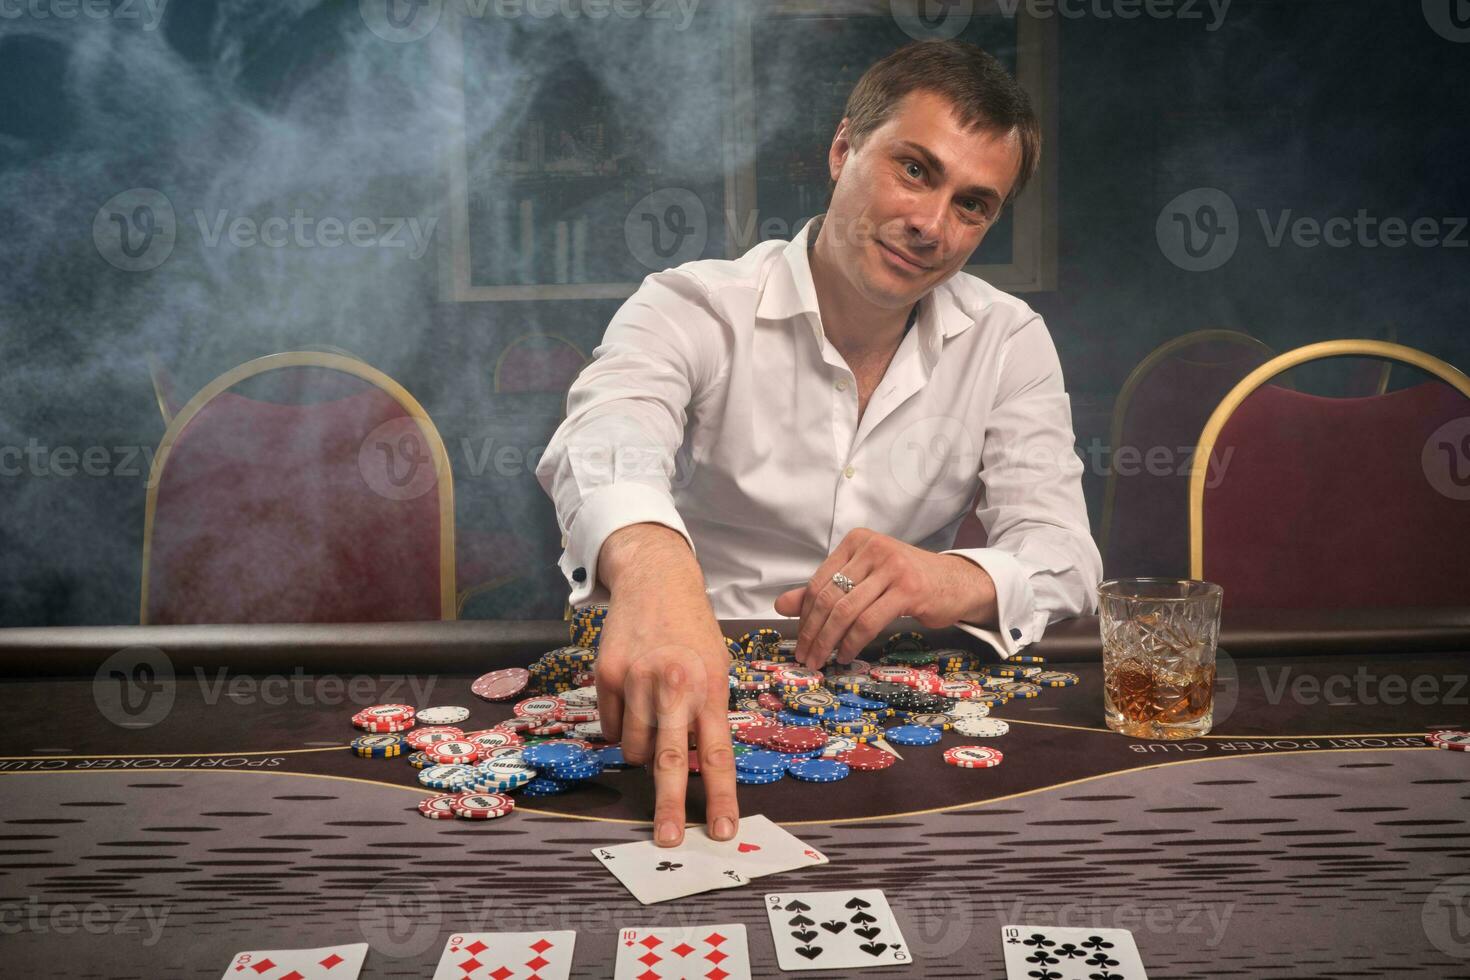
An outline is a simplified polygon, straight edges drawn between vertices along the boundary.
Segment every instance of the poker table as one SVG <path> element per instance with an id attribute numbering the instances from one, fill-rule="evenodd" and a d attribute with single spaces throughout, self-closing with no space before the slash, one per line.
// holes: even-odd
<path id="1" fill-rule="evenodd" d="M 428 794 L 404 760 L 361 758 L 346 749 L 355 710 L 378 702 L 466 705 L 477 728 L 509 717 L 511 706 L 476 699 L 469 684 L 488 669 L 523 664 L 567 640 L 565 623 L 516 621 L 407 624 L 30 628 L 0 630 L 0 882 L 1 973 L 7 976 L 218 977 L 237 950 L 369 942 L 363 977 L 430 977 L 446 938 L 456 931 L 577 930 L 574 977 L 610 977 L 618 927 L 744 922 L 755 976 L 778 974 L 761 896 L 766 892 L 883 888 L 914 954 L 912 964 L 862 972 L 924 977 L 1004 976 L 1000 928 L 1011 923 L 1132 929 L 1150 977 L 1470 977 L 1470 753 L 1431 748 L 1426 732 L 1469 725 L 1470 608 L 1445 610 L 1229 611 L 1222 623 L 1214 731 L 1175 743 L 1126 738 L 1103 727 L 1099 635 L 1093 618 L 1056 623 L 1029 651 L 1082 680 L 994 710 L 1011 731 L 988 743 L 1005 752 L 1001 766 L 971 770 L 945 764 L 942 748 L 971 741 L 947 732 L 939 746 L 899 748 L 903 762 L 821 786 L 792 780 L 740 789 L 741 812 L 765 814 L 828 855 L 831 863 L 758 879 L 749 885 L 642 907 L 596 861 L 589 849 L 650 836 L 652 781 L 641 768 L 606 772 L 568 795 L 525 800 L 510 817 L 486 822 L 424 820 L 415 805 Z M 964 633 L 930 631 L 931 645 L 978 648 Z M 690 819 L 699 821 L 703 803 L 698 776 L 691 777 Z M 764 625 L 792 632 L 788 622 L 723 624 L 730 636 Z"/>

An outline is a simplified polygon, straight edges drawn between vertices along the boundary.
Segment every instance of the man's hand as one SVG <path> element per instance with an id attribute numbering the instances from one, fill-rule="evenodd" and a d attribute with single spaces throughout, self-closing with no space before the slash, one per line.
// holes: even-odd
<path id="1" fill-rule="evenodd" d="M 807 666 L 820 669 L 835 650 L 838 663 L 848 663 L 888 625 L 901 616 L 913 617 L 927 628 L 941 628 L 963 621 L 980 626 L 998 618 L 994 581 L 980 566 L 961 556 L 936 554 L 861 527 L 849 533 L 829 558 L 817 569 L 807 585 L 782 594 L 775 603 L 776 612 L 784 616 L 801 616 L 795 658 Z M 831 579 L 840 571 L 857 584 L 847 594 Z"/>
<path id="2" fill-rule="evenodd" d="M 703 588 L 703 578 L 684 537 L 663 525 L 639 524 L 618 530 L 605 541 L 599 560 L 599 576 L 609 587 L 610 601 L 599 647 L 596 680 L 602 729 L 609 741 L 620 741 L 627 762 L 652 765 L 655 784 L 654 842 L 663 846 L 675 846 L 683 840 L 690 745 L 697 746 L 700 774 L 705 787 L 708 831 L 714 839 L 727 840 L 735 836 L 738 819 L 734 759 L 727 717 L 729 654 Z"/>

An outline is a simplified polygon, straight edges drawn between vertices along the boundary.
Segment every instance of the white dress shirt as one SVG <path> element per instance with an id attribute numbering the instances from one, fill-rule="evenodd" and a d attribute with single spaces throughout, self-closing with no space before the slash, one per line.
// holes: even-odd
<path id="1" fill-rule="evenodd" d="M 696 555 L 718 618 L 778 618 L 772 605 L 779 594 L 806 582 L 849 531 L 865 527 L 931 551 L 961 555 L 983 567 L 995 581 L 999 613 L 998 630 L 958 624 L 1007 656 L 1041 637 L 1051 621 L 1094 612 L 1103 563 L 1090 533 L 1060 362 L 1045 324 L 1026 303 L 960 271 L 921 298 L 915 326 L 907 331 L 859 421 L 856 377 L 824 334 L 806 248 L 817 216 L 790 241 L 766 240 L 736 260 L 697 260 L 648 276 L 613 316 L 600 345 L 569 391 L 567 415 L 537 465 L 536 477 L 554 501 L 566 545 L 559 562 L 576 605 L 608 599 L 596 572 L 600 548 L 611 533 L 630 524 L 655 521 L 683 534 Z M 977 515 L 987 531 L 987 548 L 953 549 L 955 534 L 980 486 Z"/>

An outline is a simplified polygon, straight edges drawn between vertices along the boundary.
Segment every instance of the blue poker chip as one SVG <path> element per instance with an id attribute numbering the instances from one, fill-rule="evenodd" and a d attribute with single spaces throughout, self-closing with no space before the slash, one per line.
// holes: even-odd
<path id="1" fill-rule="evenodd" d="M 857 707 L 843 705 L 838 707 L 821 719 L 825 723 L 835 723 L 844 724 L 860 721 L 863 717 L 863 712 Z"/>
<path id="2" fill-rule="evenodd" d="M 600 774 L 603 768 L 601 762 L 595 758 L 590 758 L 580 762 L 566 765 L 555 765 L 547 767 L 543 772 L 552 778 L 564 781 L 579 781 L 593 778 Z"/>
<path id="3" fill-rule="evenodd" d="M 522 795 L 534 797 L 558 795 L 567 792 L 575 787 L 575 783 L 539 775 L 525 784 L 521 790 Z"/>
<path id="4" fill-rule="evenodd" d="M 884 734 L 886 739 L 899 745 L 912 746 L 932 745 L 939 742 L 942 737 L 941 731 L 935 728 L 918 725 L 909 725 L 905 724 L 892 727 L 887 729 Z"/>
<path id="5" fill-rule="evenodd" d="M 848 692 L 842 692 L 837 695 L 837 699 L 840 705 L 856 708 L 862 711 L 886 711 L 888 707 L 886 703 L 871 698 L 867 698 L 857 694 Z"/>
<path id="6" fill-rule="evenodd" d="M 791 763 L 787 770 L 791 775 L 800 780 L 812 782 L 834 782 L 849 776 L 850 766 L 833 759 L 812 758 Z"/>
<path id="7" fill-rule="evenodd" d="M 825 750 L 825 745 L 819 748 L 794 752 L 783 752 L 781 754 L 788 763 L 801 760 L 815 758 L 823 754 Z"/>
<path id="8" fill-rule="evenodd" d="M 538 769 L 561 765 L 569 765 L 585 761 L 588 752 L 577 745 L 561 742 L 549 744 L 537 744 L 526 747 L 521 753 L 526 764 Z"/>
<path id="9" fill-rule="evenodd" d="M 813 727 L 820 727 L 823 718 L 798 713 L 787 710 L 781 710 L 777 715 L 777 722 L 783 725 Z"/>
<path id="10" fill-rule="evenodd" d="M 791 757 L 775 751 L 754 751 L 735 759 L 737 772 L 764 773 L 773 771 L 778 772 L 784 770 Z"/>
<path id="11" fill-rule="evenodd" d="M 631 768 L 630 764 L 626 762 L 621 747 L 616 745 L 596 750 L 591 753 L 598 758 L 604 768 Z"/>
<path id="12" fill-rule="evenodd" d="M 754 772 L 736 768 L 736 780 L 738 784 L 747 785 L 769 784 L 781 781 L 785 775 L 785 768 L 769 772 Z"/>

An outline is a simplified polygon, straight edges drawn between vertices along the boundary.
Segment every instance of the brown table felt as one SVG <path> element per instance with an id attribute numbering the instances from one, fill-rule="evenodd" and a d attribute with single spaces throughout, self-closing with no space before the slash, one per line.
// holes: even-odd
<path id="1" fill-rule="evenodd" d="M 371 642 L 373 668 L 347 674 L 268 667 L 350 656 L 358 626 L 339 630 L 330 658 L 309 644 L 263 649 L 257 634 L 298 627 L 228 628 L 234 639 L 147 636 L 115 627 L 104 644 L 54 636 L 0 637 L 7 662 L 60 649 L 71 672 L 0 678 L 9 717 L 0 732 L 0 926 L 7 926 L 4 974 L 93 977 L 218 977 L 237 949 L 370 942 L 364 977 L 430 977 L 444 940 L 455 930 L 578 929 L 575 977 L 610 977 L 615 931 L 623 925 L 744 921 L 756 976 L 778 975 L 760 896 L 767 891 L 883 887 L 916 954 L 910 966 L 865 972 L 894 976 L 1003 976 L 999 928 L 1011 922 L 1131 927 L 1152 977 L 1470 976 L 1470 937 L 1462 927 L 1470 874 L 1470 754 L 1427 748 L 1424 732 L 1470 725 L 1470 647 L 1417 653 L 1395 642 L 1391 653 L 1241 655 L 1223 646 L 1216 726 L 1210 736 L 1171 744 L 1129 739 L 1102 728 L 1100 666 L 1080 647 L 1073 661 L 1052 650 L 1053 665 L 1079 673 L 1082 683 L 995 710 L 1012 731 L 990 743 L 1006 753 L 1001 767 L 966 771 L 942 763 L 943 747 L 973 741 L 948 733 L 937 747 L 903 747 L 896 767 L 818 786 L 793 781 L 741 788 L 742 813 L 765 813 L 830 855 L 831 863 L 660 906 L 642 907 L 591 857 L 590 847 L 648 836 L 653 792 L 644 770 L 607 772 L 572 795 L 530 801 L 509 818 L 487 823 L 424 821 L 413 808 L 426 792 L 402 759 L 364 760 L 347 751 L 351 713 L 364 703 L 464 704 L 474 713 L 464 727 L 489 727 L 510 709 L 474 698 L 468 685 L 484 668 L 531 659 L 561 637 L 520 623 L 490 645 L 406 634 L 397 656 L 381 635 Z M 95 669 L 112 651 L 144 644 L 169 651 L 172 706 L 144 727 L 117 723 L 119 695 Z M 693 778 L 689 817 L 700 818 L 699 777 Z M 85 908 L 97 908 L 90 930 L 75 923 Z"/>

